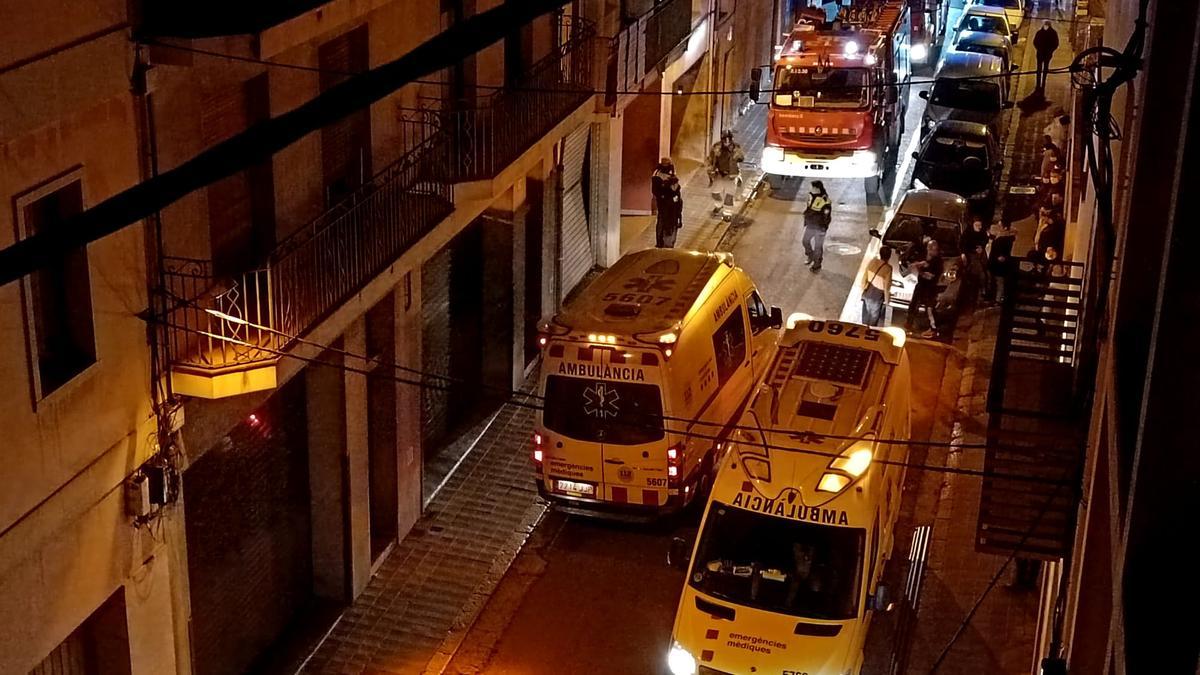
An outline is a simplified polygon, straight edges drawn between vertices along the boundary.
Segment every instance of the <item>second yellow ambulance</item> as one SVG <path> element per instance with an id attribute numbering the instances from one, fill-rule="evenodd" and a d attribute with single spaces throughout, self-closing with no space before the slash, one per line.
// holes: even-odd
<path id="1" fill-rule="evenodd" d="M 732 433 L 688 565 L 689 572 L 677 610 L 667 662 L 673 674 L 847 675 L 861 672 L 865 638 L 873 614 L 890 604 L 880 581 L 893 544 L 893 530 L 900 508 L 907 444 L 887 441 L 910 438 L 910 373 L 902 331 L 800 317 L 784 335 L 772 363 L 737 428 Z"/>

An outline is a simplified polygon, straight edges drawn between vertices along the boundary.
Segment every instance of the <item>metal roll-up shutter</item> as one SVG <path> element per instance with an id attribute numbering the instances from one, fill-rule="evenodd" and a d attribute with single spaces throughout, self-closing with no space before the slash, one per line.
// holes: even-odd
<path id="1" fill-rule="evenodd" d="M 562 162 L 563 166 L 560 197 L 561 203 L 561 220 L 559 232 L 559 265 L 562 297 L 566 297 L 583 278 L 592 267 L 594 260 L 592 249 L 587 206 L 584 191 L 584 166 L 587 158 L 590 130 L 589 125 L 583 125 L 565 138 Z"/>

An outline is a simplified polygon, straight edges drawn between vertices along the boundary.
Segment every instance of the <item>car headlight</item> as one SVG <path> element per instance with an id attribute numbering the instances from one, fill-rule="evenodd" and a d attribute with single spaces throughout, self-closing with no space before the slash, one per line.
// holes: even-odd
<path id="1" fill-rule="evenodd" d="M 925 124 L 926 128 L 931 130 L 936 124 L 935 120 L 931 119 L 932 118 L 928 118 L 925 120 Z"/>
<path id="2" fill-rule="evenodd" d="M 912 61 L 923 62 L 928 56 L 928 48 L 923 44 L 918 43 L 918 44 L 912 46 L 910 50 L 910 57 Z"/>
<path id="3" fill-rule="evenodd" d="M 669 652 L 667 661 L 670 670 L 673 675 L 695 675 L 697 668 L 696 659 L 685 649 L 678 642 L 674 642 Z"/>
<path id="4" fill-rule="evenodd" d="M 768 146 L 763 148 L 762 155 L 762 160 L 767 161 L 782 162 L 784 158 L 784 151 L 782 147 Z"/>
<path id="5" fill-rule="evenodd" d="M 927 185 L 920 180 L 921 179 L 913 178 L 913 184 L 914 188 L 919 189 L 929 189 Z"/>

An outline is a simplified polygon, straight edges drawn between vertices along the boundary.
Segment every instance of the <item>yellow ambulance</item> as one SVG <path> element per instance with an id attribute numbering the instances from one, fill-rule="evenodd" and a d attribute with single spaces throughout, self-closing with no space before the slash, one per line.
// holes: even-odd
<path id="1" fill-rule="evenodd" d="M 900 509 L 907 444 L 883 442 L 910 437 L 910 373 L 902 331 L 799 317 L 782 337 L 773 362 L 736 428 L 732 432 L 689 559 L 683 539 L 672 542 L 672 561 L 690 570 L 677 611 L 667 661 L 672 674 L 848 675 L 861 673 L 865 638 L 873 614 L 890 608 L 887 589 L 879 583 L 893 544 L 893 529 Z"/>
<path id="2" fill-rule="evenodd" d="M 564 511 L 612 517 L 645 518 L 680 509 L 711 483 L 716 467 L 717 436 L 737 418 L 770 359 L 782 326 L 782 311 L 764 304 L 748 275 L 734 264 L 731 254 L 664 249 L 651 249 L 627 254 L 568 303 L 559 314 L 539 328 L 542 357 L 539 393 L 545 398 L 534 428 L 532 454 L 539 493 Z"/>

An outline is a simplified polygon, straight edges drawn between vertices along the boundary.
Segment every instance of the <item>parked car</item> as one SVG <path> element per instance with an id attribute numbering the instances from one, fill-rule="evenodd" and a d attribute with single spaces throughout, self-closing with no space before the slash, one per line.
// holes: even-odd
<path id="1" fill-rule="evenodd" d="M 967 5 L 963 12 L 956 30 L 956 34 L 968 31 L 985 32 L 991 32 L 1009 38 L 1015 46 L 1018 41 L 1017 30 L 1011 22 L 1005 10 L 1001 8 L 978 4 Z"/>
<path id="2" fill-rule="evenodd" d="M 1001 59 L 1004 72 L 1010 72 L 1018 66 L 1013 61 L 1013 47 L 1010 39 L 997 33 L 974 31 L 964 31 L 957 34 L 951 47 L 953 51 L 993 55 Z"/>
<path id="3" fill-rule="evenodd" d="M 943 120 L 936 123 L 913 156 L 916 161 L 911 186 L 918 188 L 929 188 L 952 192 L 967 199 L 972 208 L 979 212 L 988 212 L 994 207 L 997 187 L 1002 166 L 1000 145 L 996 137 L 985 124 L 957 120 Z"/>
<path id="4" fill-rule="evenodd" d="M 942 277 L 939 281 L 939 298 L 936 310 L 943 318 L 952 315 L 958 304 L 960 254 L 959 247 L 961 235 L 969 225 L 967 201 L 960 196 L 943 190 L 923 189 L 911 189 L 906 192 L 895 209 L 885 214 L 885 231 L 871 230 L 871 239 L 866 252 L 867 257 L 876 257 L 882 244 L 891 247 L 895 253 L 894 259 L 898 261 L 893 278 L 890 305 L 895 308 L 907 309 L 916 286 L 917 276 L 908 264 L 924 256 L 924 238 L 927 234 L 938 242 L 944 265 Z"/>
<path id="5" fill-rule="evenodd" d="M 991 8 L 998 8 L 1003 10 L 1009 23 L 1014 36 L 1013 41 L 1016 41 L 1015 36 L 1022 25 L 1026 9 L 1026 4 L 1024 0 L 969 0 L 969 5 L 976 5 Z"/>
<path id="6" fill-rule="evenodd" d="M 934 82 L 930 90 L 920 92 L 919 96 L 929 101 L 922 116 L 921 138 L 925 137 L 938 121 L 949 119 L 970 121 L 987 125 L 998 138 L 1000 121 L 1004 109 L 1013 106 L 1008 100 L 1008 72 L 1004 70 L 1002 60 L 998 57 L 987 54 L 953 51 L 946 54 L 934 77 Z"/>

